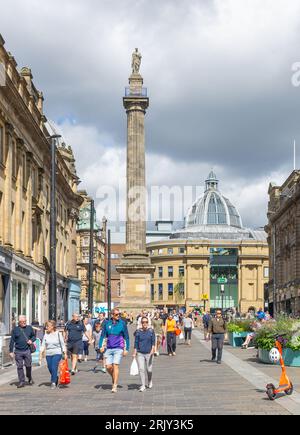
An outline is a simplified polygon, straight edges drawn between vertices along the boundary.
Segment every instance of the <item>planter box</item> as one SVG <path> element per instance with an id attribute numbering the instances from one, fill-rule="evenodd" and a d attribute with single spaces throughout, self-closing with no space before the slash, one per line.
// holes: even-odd
<path id="1" fill-rule="evenodd" d="M 300 367 L 300 351 L 292 351 L 291 349 L 287 348 L 288 349 L 283 349 L 283 355 L 284 361 L 286 366 L 293 367 Z M 258 356 L 260 361 L 266 364 L 275 364 L 270 361 L 269 356 L 269 351 L 262 349 L 258 349 Z M 277 365 L 281 364 L 278 361 Z"/>
<path id="2" fill-rule="evenodd" d="M 229 332 L 228 333 L 228 340 L 230 345 L 234 347 L 241 347 L 245 340 L 245 339 L 250 332 L 235 333 Z"/>

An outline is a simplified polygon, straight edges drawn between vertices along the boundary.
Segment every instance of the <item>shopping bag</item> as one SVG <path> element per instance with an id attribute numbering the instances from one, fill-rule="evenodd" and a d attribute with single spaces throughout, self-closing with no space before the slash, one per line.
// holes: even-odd
<path id="1" fill-rule="evenodd" d="M 182 339 L 180 340 L 184 339 L 184 335 L 182 331 L 179 337 L 179 339 Z"/>
<path id="2" fill-rule="evenodd" d="M 176 328 L 175 330 L 175 334 L 176 336 L 180 336 L 180 335 L 182 332 L 180 328 Z"/>
<path id="3" fill-rule="evenodd" d="M 66 385 L 70 384 L 71 380 L 68 364 L 68 360 L 66 359 L 65 359 L 61 361 L 59 365 L 59 384 L 62 385 Z"/>
<path id="4" fill-rule="evenodd" d="M 138 366 L 136 358 L 133 358 L 133 359 L 130 369 L 130 375 L 132 376 L 136 376 L 140 373 L 139 372 Z"/>

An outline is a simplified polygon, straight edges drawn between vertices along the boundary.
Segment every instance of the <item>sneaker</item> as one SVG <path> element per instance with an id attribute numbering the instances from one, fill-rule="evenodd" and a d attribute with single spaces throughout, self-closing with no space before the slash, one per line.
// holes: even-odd
<path id="1" fill-rule="evenodd" d="M 171 352 L 170 354 L 169 352 L 169 356 L 172 356 Z"/>
<path id="2" fill-rule="evenodd" d="M 19 383 L 17 386 L 18 389 L 23 388 L 25 387 L 25 383 Z"/>
<path id="3" fill-rule="evenodd" d="M 216 359 L 216 357 L 213 357 L 212 356 L 211 361 L 215 361 Z"/>
<path id="4" fill-rule="evenodd" d="M 150 381 L 148 387 L 150 389 L 152 389 L 153 385 L 152 381 Z"/>
<path id="5" fill-rule="evenodd" d="M 172 355 L 175 356 L 176 356 L 176 353 L 174 351 Z"/>
<path id="6" fill-rule="evenodd" d="M 106 373 L 107 371 L 107 369 L 106 368 L 102 368 L 99 370 L 103 373 Z"/>
<path id="7" fill-rule="evenodd" d="M 147 389 L 146 388 L 145 386 L 141 386 L 139 389 L 139 392 L 143 392 Z"/>
<path id="8" fill-rule="evenodd" d="M 217 361 L 217 364 L 221 364 L 221 361 Z"/>
<path id="9" fill-rule="evenodd" d="M 117 385 L 113 385 L 112 389 L 112 393 L 117 393 Z"/>
<path id="10" fill-rule="evenodd" d="M 85 356 L 84 361 L 87 362 L 88 360 L 87 356 L 86 358 Z"/>
<path id="11" fill-rule="evenodd" d="M 73 377 L 75 375 L 75 371 L 74 370 L 70 370 L 72 371 L 70 372 Z"/>
<path id="12" fill-rule="evenodd" d="M 56 384 L 54 383 L 52 383 L 50 387 L 51 390 L 55 390 L 56 388 Z"/>
<path id="13" fill-rule="evenodd" d="M 160 355 L 158 350 L 156 353 L 157 357 L 158 356 Z"/>
<path id="14" fill-rule="evenodd" d="M 32 386 L 33 384 L 34 386 L 34 382 L 32 378 L 28 380 L 28 385 Z"/>

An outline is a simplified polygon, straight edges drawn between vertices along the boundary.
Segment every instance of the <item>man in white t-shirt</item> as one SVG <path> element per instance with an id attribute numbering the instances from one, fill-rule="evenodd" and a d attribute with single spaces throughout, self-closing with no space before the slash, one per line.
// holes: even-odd
<path id="1" fill-rule="evenodd" d="M 92 340 L 92 326 L 89 321 L 89 318 L 85 317 L 87 318 L 84 318 L 83 323 L 85 327 L 85 331 L 82 338 L 83 346 L 84 361 L 87 362 L 88 357 L 89 353 L 89 345 L 91 344 Z M 81 358 L 80 357 L 79 355 L 79 361 Z"/>

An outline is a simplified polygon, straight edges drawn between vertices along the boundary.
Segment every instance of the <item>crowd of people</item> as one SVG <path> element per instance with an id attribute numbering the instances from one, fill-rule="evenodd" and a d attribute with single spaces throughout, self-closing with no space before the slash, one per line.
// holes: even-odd
<path id="1" fill-rule="evenodd" d="M 55 389 L 59 384 L 59 367 L 62 360 L 70 358 L 70 372 L 73 377 L 78 371 L 78 364 L 88 361 L 91 345 L 95 348 L 96 364 L 93 370 L 96 374 L 98 370 L 111 376 L 113 393 L 117 392 L 119 377 L 119 368 L 123 357 L 128 355 L 130 348 L 130 335 L 128 331 L 128 325 L 136 325 L 133 335 L 133 351 L 132 356 L 137 365 L 141 381 L 140 391 L 144 392 L 147 387 L 151 389 L 153 385 L 152 375 L 154 359 L 164 352 L 170 357 L 176 357 L 176 351 L 178 340 L 191 347 L 192 331 L 195 327 L 202 327 L 204 332 L 204 340 L 211 340 L 212 346 L 212 360 L 221 365 L 222 354 L 228 318 L 237 318 L 239 314 L 235 309 L 230 312 L 230 316 L 218 308 L 212 316 L 209 310 L 199 312 L 195 310 L 188 312 L 164 309 L 151 312 L 143 311 L 136 317 L 132 313 L 127 314 L 115 308 L 108 319 L 103 312 L 93 319 L 91 315 L 82 317 L 78 313 L 74 313 L 71 320 L 62 327 L 58 328 L 56 322 L 49 320 L 45 325 L 40 351 L 40 363 L 45 357 L 50 376 L 51 384 L 50 388 Z M 24 388 L 26 384 L 25 380 L 24 365 L 26 370 L 27 383 L 33 385 L 32 372 L 32 355 L 36 338 L 36 329 L 26 323 L 26 316 L 20 316 L 18 324 L 12 332 L 10 344 L 10 355 L 16 362 L 19 382 L 17 388 Z M 247 337 L 244 347 L 248 347 L 255 334 L 255 328 L 259 328 L 260 324 L 271 319 L 270 314 L 261 309 L 256 313 L 248 312 L 247 316 L 253 319 L 253 333 Z"/>

